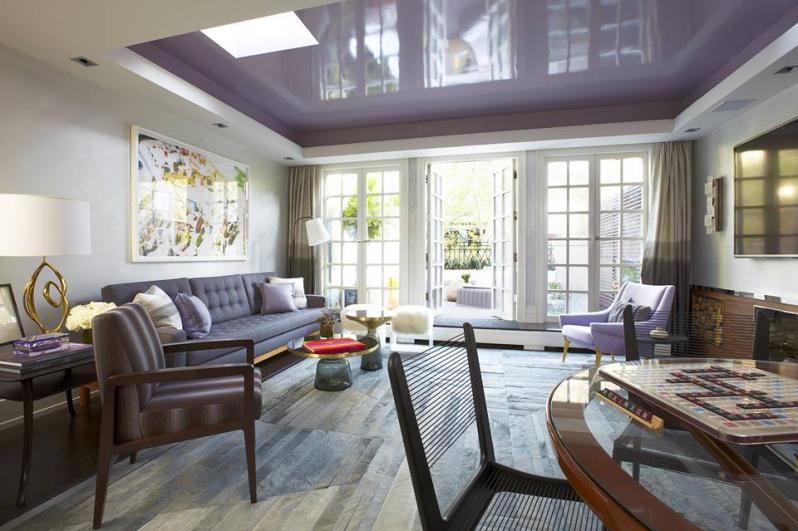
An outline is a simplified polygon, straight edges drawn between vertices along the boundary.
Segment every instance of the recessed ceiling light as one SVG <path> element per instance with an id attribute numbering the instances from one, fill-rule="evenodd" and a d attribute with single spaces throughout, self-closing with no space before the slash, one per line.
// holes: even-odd
<path id="1" fill-rule="evenodd" d="M 296 160 L 292 157 L 288 156 L 282 158 L 287 161 L 291 161 Z"/>
<path id="2" fill-rule="evenodd" d="M 218 122 L 210 124 L 216 127 L 222 129 L 230 127 L 226 124 L 219 122 Z"/>
<path id="3" fill-rule="evenodd" d="M 202 32 L 234 57 L 239 58 L 319 44 L 317 40 L 294 12 L 287 12 L 279 14 L 225 25 L 202 30 Z"/>
<path id="4" fill-rule="evenodd" d="M 74 57 L 70 59 L 72 61 L 85 67 L 89 67 L 98 66 L 98 63 L 95 62 L 85 57 L 81 56 L 79 57 Z"/>
<path id="5" fill-rule="evenodd" d="M 781 68 L 775 72 L 773 73 L 776 74 L 788 74 L 794 72 L 797 68 L 798 70 L 798 65 L 789 65 Z"/>
<path id="6" fill-rule="evenodd" d="M 684 131 L 686 133 L 692 133 L 697 132 L 701 130 L 701 128 L 695 127 L 693 128 L 689 128 Z"/>

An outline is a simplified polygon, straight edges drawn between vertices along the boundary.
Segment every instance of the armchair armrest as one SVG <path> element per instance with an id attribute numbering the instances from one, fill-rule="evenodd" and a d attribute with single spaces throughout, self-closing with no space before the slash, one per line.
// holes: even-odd
<path id="1" fill-rule="evenodd" d="M 605 322 L 593 323 L 590 326 L 591 335 L 601 334 L 618 337 L 624 337 L 624 322 L 613 322 L 609 323 Z"/>
<path id="2" fill-rule="evenodd" d="M 168 354 L 193 351 L 202 350 L 209 350 L 242 347 L 246 348 L 247 352 L 247 363 L 254 366 L 254 341 L 250 339 L 222 339 L 220 340 L 207 340 L 187 341 L 175 343 L 170 343 L 162 345 L 164 354 Z"/>
<path id="3" fill-rule="evenodd" d="M 307 308 L 324 308 L 326 303 L 326 298 L 321 295 L 306 295 L 307 301 Z"/>
<path id="4" fill-rule="evenodd" d="M 175 328 L 171 327 L 158 327 L 157 330 L 161 343 L 164 344 L 182 342 L 187 340 L 187 335 L 185 330 Z"/>
<path id="5" fill-rule="evenodd" d="M 566 314 L 560 315 L 560 325 L 575 325 L 586 326 L 595 323 L 606 323 L 609 313 L 609 309 L 601 311 L 584 313 L 580 314 Z"/>
<path id="6" fill-rule="evenodd" d="M 217 378 L 233 376 L 243 376 L 254 375 L 254 367 L 249 364 L 223 364 L 200 367 L 178 367 L 135 373 L 126 373 L 110 376 L 105 382 L 106 393 L 112 393 L 116 388 L 131 385 L 203 379 Z"/>

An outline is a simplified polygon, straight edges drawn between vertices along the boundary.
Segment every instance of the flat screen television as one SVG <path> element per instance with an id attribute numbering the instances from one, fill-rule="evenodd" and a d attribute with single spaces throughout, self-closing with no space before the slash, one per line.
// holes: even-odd
<path id="1" fill-rule="evenodd" d="M 734 147 L 735 171 L 734 193 L 735 218 L 734 222 L 735 230 L 734 244 L 736 256 L 785 256 L 798 257 L 798 119 Z"/>

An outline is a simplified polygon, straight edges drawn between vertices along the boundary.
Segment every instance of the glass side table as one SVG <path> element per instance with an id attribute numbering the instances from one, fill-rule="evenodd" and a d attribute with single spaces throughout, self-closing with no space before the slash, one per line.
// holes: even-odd
<path id="1" fill-rule="evenodd" d="M 315 378 L 315 388 L 324 391 L 343 391 L 352 385 L 351 369 L 347 358 L 372 355 L 376 351 L 380 350 L 379 340 L 366 336 L 356 339 L 366 346 L 365 350 L 331 354 L 314 354 L 301 345 L 297 348 L 288 347 L 288 352 L 298 357 L 318 359 Z"/>
<path id="2" fill-rule="evenodd" d="M 376 371 L 382 369 L 383 365 L 382 347 L 376 330 L 381 326 L 389 322 L 394 316 L 393 312 L 386 310 L 367 309 L 365 310 L 353 310 L 345 312 L 346 318 L 361 324 L 367 328 L 367 333 L 365 337 L 375 340 L 377 344 L 377 349 L 373 352 L 367 355 L 361 356 L 361 369 L 368 371 Z"/>

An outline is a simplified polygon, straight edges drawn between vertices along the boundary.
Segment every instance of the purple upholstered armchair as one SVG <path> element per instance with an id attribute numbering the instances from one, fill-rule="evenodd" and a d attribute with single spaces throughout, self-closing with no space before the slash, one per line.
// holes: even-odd
<path id="1" fill-rule="evenodd" d="M 657 327 L 665 327 L 668 321 L 675 291 L 674 286 L 647 285 L 638 283 L 628 282 L 622 286 L 610 307 L 602 311 L 579 314 L 565 314 L 560 316 L 563 338 L 563 362 L 570 346 L 593 349 L 596 354 L 596 365 L 600 364 L 602 353 L 625 355 L 623 322 L 607 322 L 611 307 L 623 301 L 631 300 L 637 305 L 647 306 L 652 310 L 648 320 L 637 322 L 638 334 L 641 328 L 647 332 Z"/>

